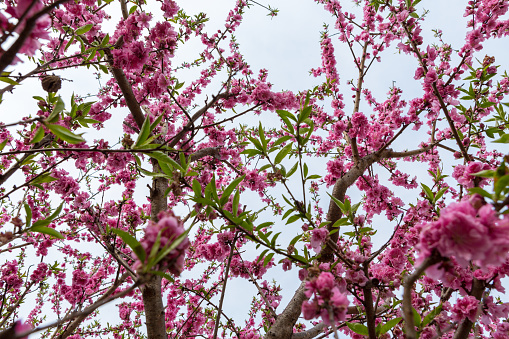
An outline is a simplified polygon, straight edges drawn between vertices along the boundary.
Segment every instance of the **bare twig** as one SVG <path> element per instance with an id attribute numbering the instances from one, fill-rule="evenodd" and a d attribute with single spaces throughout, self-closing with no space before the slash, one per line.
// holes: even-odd
<path id="1" fill-rule="evenodd" d="M 235 243 L 237 239 L 237 234 L 236 232 L 234 238 L 230 246 L 230 253 L 225 270 L 224 275 L 223 287 L 221 291 L 221 294 L 218 307 L 218 313 L 216 319 L 213 336 L 213 339 L 216 339 L 219 327 L 221 316 L 224 299 L 226 288 L 227 283 L 229 275 L 229 271 L 233 254 L 235 247 Z"/>

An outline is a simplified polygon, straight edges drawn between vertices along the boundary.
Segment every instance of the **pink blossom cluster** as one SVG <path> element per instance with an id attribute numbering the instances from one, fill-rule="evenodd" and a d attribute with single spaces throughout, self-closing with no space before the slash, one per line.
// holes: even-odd
<path id="1" fill-rule="evenodd" d="M 158 217 L 159 221 L 157 223 L 150 221 L 145 229 L 145 233 L 140 242 L 144 249 L 148 258 L 154 246 L 159 237 L 159 251 L 163 250 L 169 246 L 181 236 L 185 231 L 183 224 L 171 211 L 164 211 L 159 213 Z M 167 270 L 178 277 L 184 268 L 184 262 L 186 250 L 190 244 L 188 237 L 186 236 L 175 249 L 174 249 L 165 257 L 163 261 L 159 262 L 154 269 L 159 270 Z M 138 261 L 138 263 L 134 265 L 138 267 L 143 264 Z"/>
<path id="2" fill-rule="evenodd" d="M 302 305 L 302 312 L 305 319 L 310 320 L 319 317 L 321 317 L 324 323 L 331 326 L 331 321 L 343 321 L 346 319 L 347 309 L 349 302 L 347 296 L 343 293 L 341 293 L 335 281 L 334 275 L 329 272 L 322 272 L 318 277 L 314 278 L 306 283 L 306 289 L 305 294 L 308 299 L 313 298 L 310 302 L 310 300 L 305 301 Z"/>
<path id="3" fill-rule="evenodd" d="M 476 197 L 471 200 L 465 200 L 458 203 L 453 203 L 441 210 L 440 217 L 436 221 L 426 224 L 421 232 L 419 247 L 421 259 L 430 255 L 435 248 L 443 257 L 454 257 L 459 264 L 465 267 L 472 261 L 482 267 L 503 264 L 507 259 L 509 248 L 509 218 L 505 217 L 500 219 L 492 206 L 488 204 L 481 206 L 480 198 Z"/>
<path id="4" fill-rule="evenodd" d="M 491 166 L 489 164 L 478 162 L 471 162 L 467 165 L 456 165 L 452 175 L 458 182 L 460 184 L 467 188 L 471 188 L 475 186 L 482 187 L 488 183 L 488 179 L 486 178 L 476 176 L 472 175 L 482 171 L 491 169 Z"/>

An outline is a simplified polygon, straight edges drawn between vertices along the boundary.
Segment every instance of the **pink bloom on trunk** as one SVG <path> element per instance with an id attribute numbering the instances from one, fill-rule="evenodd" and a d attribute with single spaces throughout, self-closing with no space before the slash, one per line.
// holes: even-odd
<path id="1" fill-rule="evenodd" d="M 466 296 L 465 298 L 459 299 L 453 308 L 452 313 L 452 318 L 456 321 L 462 321 L 465 317 L 475 323 L 476 318 L 478 309 L 479 301 L 475 297 L 471 296 Z"/>
<path id="2" fill-rule="evenodd" d="M 147 256 L 151 253 L 152 249 L 156 242 L 158 237 L 160 236 L 160 240 L 159 251 L 170 246 L 179 236 L 185 232 L 182 222 L 174 216 L 172 212 L 164 211 L 158 214 L 159 221 L 157 223 L 150 221 L 149 222 L 145 230 L 145 234 L 140 242 L 146 252 Z M 157 263 L 155 270 L 160 270 L 167 269 L 173 274 L 179 276 L 184 267 L 185 252 L 190 244 L 188 237 L 186 236 L 161 262 Z M 134 265 L 138 267 L 142 264 L 138 262 Z"/>

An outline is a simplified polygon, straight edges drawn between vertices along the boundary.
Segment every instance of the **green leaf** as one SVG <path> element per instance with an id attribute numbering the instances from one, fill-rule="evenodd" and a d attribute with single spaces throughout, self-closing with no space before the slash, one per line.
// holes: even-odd
<path id="1" fill-rule="evenodd" d="M 304 234 L 300 234 L 296 236 L 291 240 L 290 245 L 295 245 L 300 239 L 303 235 Z"/>
<path id="2" fill-rule="evenodd" d="M 6 139 L 1 143 L 0 144 L 0 151 L 2 151 L 5 147 L 7 145 L 8 139 Z"/>
<path id="3" fill-rule="evenodd" d="M 416 308 L 412 308 L 414 324 L 415 326 L 420 327 L 421 325 L 421 320 L 422 322 L 421 315 L 414 309 Z"/>
<path id="4" fill-rule="evenodd" d="M 31 225 L 32 216 L 32 212 L 30 207 L 26 202 L 24 205 L 26 216 L 26 223 L 25 223 L 27 228 L 29 228 Z"/>
<path id="5" fill-rule="evenodd" d="M 285 110 L 276 110 L 276 113 L 282 118 L 284 117 L 289 118 L 297 122 L 297 118 L 291 113 Z"/>
<path id="6" fill-rule="evenodd" d="M 264 131 L 263 127 L 260 121 L 259 123 L 258 132 L 262 146 L 264 151 L 267 149 L 267 142 Z"/>
<path id="7" fill-rule="evenodd" d="M 55 104 L 52 112 L 45 121 L 49 123 L 54 123 L 58 121 L 60 117 L 59 116 L 60 113 L 64 110 L 65 106 L 65 105 L 61 97 L 60 96 L 57 98 L 57 102 Z"/>
<path id="8" fill-rule="evenodd" d="M 255 157 L 253 156 L 264 154 L 261 151 L 253 149 L 247 149 L 243 151 L 242 150 L 241 154 L 245 154 L 249 157 Z"/>
<path id="9" fill-rule="evenodd" d="M 302 111 L 302 112 L 299 117 L 299 122 L 304 122 L 309 116 L 312 111 L 312 106 L 306 106 Z"/>
<path id="10" fill-rule="evenodd" d="M 479 172 L 471 174 L 471 175 L 476 176 L 487 178 L 493 178 L 496 172 L 497 171 L 491 170 L 484 170 Z"/>
<path id="11" fill-rule="evenodd" d="M 509 143 L 509 134 L 505 134 L 500 138 L 499 139 L 492 141 L 495 143 Z"/>
<path id="12" fill-rule="evenodd" d="M 92 29 L 93 25 L 94 24 L 88 24 L 83 26 L 82 26 L 77 29 L 76 28 L 75 34 L 77 35 L 81 35 L 86 33 Z"/>
<path id="13" fill-rule="evenodd" d="M 173 283 L 174 283 L 174 279 L 168 274 L 164 272 L 158 271 L 149 271 L 148 273 L 157 275 Z"/>
<path id="14" fill-rule="evenodd" d="M 298 214 L 294 214 L 296 215 L 293 215 L 289 218 L 288 219 L 286 223 L 286 224 L 290 224 L 300 219 L 302 217 Z"/>
<path id="15" fill-rule="evenodd" d="M 105 47 L 109 42 L 110 38 L 109 34 L 106 34 L 104 38 L 102 40 L 100 46 Z"/>
<path id="16" fill-rule="evenodd" d="M 498 198 L 503 190 L 509 186 L 509 174 L 503 176 L 497 180 L 496 181 L 494 185 L 495 196 L 498 200 Z"/>
<path id="17" fill-rule="evenodd" d="M 321 178 L 321 176 L 319 175 L 311 175 L 307 177 L 306 180 L 312 180 Z"/>
<path id="18" fill-rule="evenodd" d="M 140 242 L 137 239 L 127 232 L 120 229 L 114 228 L 110 230 L 116 234 L 130 247 L 140 260 L 143 264 L 145 261 L 146 257 L 146 253 Z"/>
<path id="19" fill-rule="evenodd" d="M 439 315 L 442 309 L 442 304 L 440 304 L 440 305 L 436 307 L 425 316 L 423 321 L 422 324 L 423 327 L 427 325 L 438 315 Z"/>
<path id="20" fill-rule="evenodd" d="M 265 249 L 258 257 L 257 261 L 255 262 L 258 263 L 263 259 L 265 255 L 269 250 L 267 249 Z"/>
<path id="21" fill-rule="evenodd" d="M 403 318 L 399 317 L 390 320 L 386 323 L 382 325 L 382 323 L 379 324 L 376 329 L 377 329 L 377 334 L 380 335 L 387 333 L 390 330 L 398 324 L 402 319 Z"/>
<path id="22" fill-rule="evenodd" d="M 180 171 L 184 171 L 180 165 L 166 154 L 160 151 L 154 151 L 156 152 L 151 152 L 147 154 L 152 158 L 156 159 L 160 164 L 166 164 L 172 168 L 176 168 L 180 170 Z"/>
<path id="23" fill-rule="evenodd" d="M 220 201 L 220 205 L 223 206 L 229 199 L 234 189 L 237 188 L 240 183 L 245 177 L 245 175 L 242 175 L 231 182 L 226 189 L 224 189 L 223 193 L 222 193 Z"/>
<path id="24" fill-rule="evenodd" d="M 75 36 L 72 36 L 67 43 L 64 48 L 64 51 L 68 51 L 67 50 L 72 44 L 73 43 L 75 38 L 73 37 Z"/>
<path id="25" fill-rule="evenodd" d="M 240 191 L 238 190 L 236 190 L 233 200 L 232 205 L 232 211 L 235 216 L 237 216 L 239 203 L 240 197 Z"/>
<path id="26" fill-rule="evenodd" d="M 271 245 L 272 247 L 276 247 L 276 243 L 277 239 L 281 233 L 282 232 L 279 232 L 275 234 L 271 241 Z"/>
<path id="27" fill-rule="evenodd" d="M 84 142 L 85 142 L 85 140 L 82 136 L 75 134 L 68 129 L 60 125 L 54 124 L 47 124 L 46 127 L 54 134 L 59 138 L 62 140 L 71 144 L 78 144 Z"/>
<path id="28" fill-rule="evenodd" d="M 472 187 L 474 188 L 469 188 L 468 190 L 471 194 L 475 194 L 475 193 L 479 194 L 484 197 L 491 199 L 493 199 L 493 195 L 483 189 L 479 187 Z"/>
<path id="29" fill-rule="evenodd" d="M 434 199 L 434 195 L 431 189 L 426 185 L 422 183 L 421 182 L 421 186 L 424 191 L 427 198 L 428 198 L 432 203 Z"/>
<path id="30" fill-rule="evenodd" d="M 0 77 L 0 81 L 7 83 L 11 85 L 19 85 L 19 83 L 8 77 Z"/>
<path id="31" fill-rule="evenodd" d="M 190 230 L 190 228 L 184 232 L 177 237 L 171 244 L 166 246 L 160 251 L 153 264 L 155 265 L 158 263 L 168 255 L 183 241 L 187 238 L 188 233 Z"/>
<path id="32" fill-rule="evenodd" d="M 41 175 L 30 181 L 30 185 L 40 184 L 44 183 L 48 183 L 57 180 L 56 178 L 52 177 L 50 173 L 45 173 Z"/>
<path id="33" fill-rule="evenodd" d="M 48 226 L 51 222 L 51 220 L 47 219 L 43 219 L 39 220 L 34 223 L 32 228 L 35 227 L 43 227 Z"/>
<path id="34" fill-rule="evenodd" d="M 346 322 L 346 323 L 350 330 L 351 330 L 356 333 L 362 335 L 367 336 L 369 335 L 368 330 L 368 329 L 365 325 L 358 323 L 354 323 Z"/>
<path id="35" fill-rule="evenodd" d="M 277 155 L 274 161 L 274 164 L 279 164 L 288 154 L 292 149 L 293 145 L 291 143 L 287 145 L 277 154 Z"/>
<path id="36" fill-rule="evenodd" d="M 192 184 L 193 192 L 194 192 L 196 197 L 201 197 L 202 192 L 201 185 L 196 179 L 194 179 Z"/>
<path id="37" fill-rule="evenodd" d="M 443 195 L 448 189 L 447 187 L 440 189 L 435 196 L 434 200 L 435 204 Z"/>
<path id="38" fill-rule="evenodd" d="M 267 265 L 270 261 L 274 255 L 274 253 L 269 253 L 265 258 L 263 264 L 264 267 L 267 266 Z"/>
<path id="39" fill-rule="evenodd" d="M 144 121 L 140 130 L 140 132 L 136 141 L 133 148 L 137 148 L 138 147 L 146 141 L 149 136 L 151 131 L 150 128 L 151 127 L 150 123 L 150 119 L 148 115 L 147 115 Z"/>
<path id="40" fill-rule="evenodd" d="M 133 14 L 137 9 L 137 6 L 135 5 L 131 7 L 129 11 L 129 15 Z"/>
<path id="41" fill-rule="evenodd" d="M 32 144 L 40 142 L 43 138 L 45 133 L 44 134 L 44 129 L 41 127 L 39 127 L 37 131 L 34 135 L 34 136 L 30 142 Z"/>
<path id="42" fill-rule="evenodd" d="M 33 232 L 41 233 L 49 235 L 55 237 L 55 238 L 64 239 L 64 237 L 61 233 L 56 230 L 55 229 L 44 226 L 41 226 L 37 225 L 36 227 L 37 222 L 36 222 L 33 227 L 30 228 L 30 231 Z"/>
<path id="43" fill-rule="evenodd" d="M 62 202 L 51 215 L 48 219 L 50 220 L 54 220 L 61 212 L 63 207 L 64 202 Z"/>
<path id="44" fill-rule="evenodd" d="M 289 177 L 295 173 L 298 167 L 298 162 L 296 162 L 292 168 L 286 173 L 286 177 L 288 178 Z"/>
<path id="45" fill-rule="evenodd" d="M 328 194 L 330 197 L 340 209 L 344 215 L 349 215 L 350 211 L 345 205 L 348 200 L 345 200 L 345 203 L 343 203 L 339 200 L 328 193 Z"/>
<path id="46" fill-rule="evenodd" d="M 278 139 L 272 144 L 272 148 L 270 149 L 274 148 L 279 145 L 291 139 L 292 137 L 288 135 L 284 135 L 286 136 L 281 137 Z"/>
<path id="47" fill-rule="evenodd" d="M 160 123 L 164 115 L 165 114 L 162 114 L 158 116 L 151 125 L 150 128 L 151 133 Z"/>

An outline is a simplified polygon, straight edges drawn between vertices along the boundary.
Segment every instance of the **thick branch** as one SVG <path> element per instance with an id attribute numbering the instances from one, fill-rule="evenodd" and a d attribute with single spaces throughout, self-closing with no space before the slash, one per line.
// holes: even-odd
<path id="1" fill-rule="evenodd" d="M 344 201 L 346 192 L 349 187 L 354 184 L 357 179 L 363 174 L 366 169 L 374 163 L 387 156 L 393 150 L 386 150 L 380 153 L 378 152 L 372 153 L 360 159 L 357 165 L 349 170 L 345 175 L 336 181 L 331 196 L 343 202 Z M 342 216 L 341 210 L 331 198 L 327 215 L 327 221 L 331 222 L 327 226 L 330 233 L 334 229 L 333 226 Z M 331 262 L 334 260 L 333 255 L 333 249 L 329 246 L 325 246 L 320 253 L 320 260 L 323 262 Z M 339 232 L 336 232 L 330 235 L 331 240 L 335 243 L 337 242 L 339 236 Z"/>
<path id="2" fill-rule="evenodd" d="M 468 338 L 468 337 L 473 325 L 473 323 L 469 318 L 465 318 L 458 328 L 453 338 L 456 339 L 464 339 Z M 474 278 L 472 285 L 472 290 L 470 295 L 474 296 L 477 300 L 481 301 L 482 296 L 486 285 L 484 281 Z"/>
<path id="3" fill-rule="evenodd" d="M 377 339 L 376 330 L 376 314 L 373 305 L 372 284 L 369 280 L 363 288 L 363 294 L 364 296 L 363 305 L 365 309 L 368 332 L 369 339 Z M 366 264 L 364 268 L 364 272 L 367 277 L 368 275 L 368 264 Z"/>
<path id="4" fill-rule="evenodd" d="M 162 299 L 161 282 L 161 277 L 154 275 L 148 281 L 141 289 L 145 312 L 147 335 L 148 339 L 167 339 L 164 308 Z M 108 58 L 110 63 L 112 72 L 124 96 L 126 104 L 140 129 L 145 119 L 144 115 L 140 106 L 134 95 L 131 85 L 122 69 L 113 67 L 113 59 L 111 53 L 107 51 Z M 151 221 L 158 222 L 157 215 L 162 211 L 167 210 L 167 199 L 164 193 L 168 187 L 168 179 L 159 177 L 153 180 L 150 197 L 151 203 Z M 153 172 L 157 173 L 161 171 L 158 162 L 153 159 Z"/>
<path id="5" fill-rule="evenodd" d="M 311 339 L 322 333 L 326 326 L 323 322 L 321 322 L 308 330 L 304 332 L 302 332 L 296 333 L 292 335 L 291 339 Z"/>
<path id="6" fill-rule="evenodd" d="M 113 66 L 113 58 L 110 51 L 106 50 L 106 53 L 108 57 L 108 60 L 111 66 L 111 70 L 116 81 L 123 94 L 126 104 L 139 128 L 143 125 L 145 118 L 140 105 L 136 99 L 133 91 L 131 85 L 122 69 Z"/>
<path id="7" fill-rule="evenodd" d="M 403 284 L 404 289 L 403 300 L 403 316 L 405 321 L 406 339 L 417 339 L 417 334 L 415 328 L 413 319 L 412 300 L 412 294 L 413 286 L 425 270 L 429 267 L 439 262 L 443 259 L 436 250 L 430 255 L 430 256 L 426 258 L 413 274 L 406 277 Z"/>
<path id="8" fill-rule="evenodd" d="M 292 338 L 293 332 L 293 327 L 298 319 L 301 312 L 301 308 L 302 304 L 306 298 L 304 293 L 305 287 L 305 282 L 302 282 L 296 291 L 292 299 L 289 303 L 285 309 L 277 318 L 275 322 L 265 336 L 265 339 L 288 339 Z"/>

